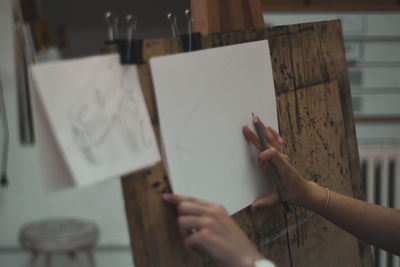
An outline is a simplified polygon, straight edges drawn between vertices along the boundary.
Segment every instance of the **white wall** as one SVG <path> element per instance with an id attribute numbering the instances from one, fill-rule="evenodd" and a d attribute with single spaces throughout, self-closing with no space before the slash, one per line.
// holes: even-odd
<path id="1" fill-rule="evenodd" d="M 264 13 L 264 19 L 266 23 L 274 26 L 324 20 L 341 19 L 345 43 L 347 59 L 359 62 L 365 66 L 349 67 L 353 100 L 353 106 L 357 115 L 400 115 L 400 26 L 400 13 L 379 13 L 375 12 L 365 13 L 356 13 Z M 358 139 L 362 142 L 366 142 L 378 140 L 400 142 L 400 123 L 374 123 L 357 123 L 356 130 Z M 388 39 L 397 39 L 397 41 L 388 41 Z M 374 41 L 368 40 L 373 37 Z M 383 37 L 387 41 L 382 41 Z M 359 40 L 354 41 L 355 37 Z"/>
<path id="2" fill-rule="evenodd" d="M 33 220 L 51 217 L 73 217 L 89 219 L 97 222 L 101 230 L 100 246 L 115 246 L 125 248 L 114 252 L 101 251 L 97 254 L 101 259 L 101 253 L 108 253 L 107 258 L 114 258 L 113 265 L 118 266 L 133 266 L 129 247 L 129 239 L 120 183 L 119 179 L 113 180 L 82 189 L 70 188 L 66 190 L 55 192 L 49 192 L 45 184 L 39 159 L 39 151 L 37 145 L 30 147 L 21 146 L 18 133 L 16 97 L 16 83 L 12 18 L 11 0 L 0 0 L 0 74 L 3 84 L 10 131 L 10 142 L 8 171 L 9 187 L 0 189 L 0 266 L 26 266 L 28 257 L 26 253 L 16 250 L 19 246 L 18 239 L 18 232 L 22 224 Z M 111 266 L 110 262 L 105 261 L 104 263 L 99 262 L 99 266 Z"/>
<path id="3" fill-rule="evenodd" d="M 10 142 L 8 172 L 9 188 L 0 189 L 0 266 L 14 267 L 26 266 L 29 256 L 27 252 L 20 250 L 18 240 L 18 231 L 25 222 L 51 217 L 75 217 L 93 220 L 98 223 L 101 233 L 99 245 L 95 252 L 98 266 L 133 266 L 121 187 L 119 179 L 113 180 L 82 189 L 73 188 L 65 171 L 65 166 L 53 159 L 59 157 L 56 151 L 49 152 L 48 147 L 54 145 L 53 137 L 43 130 L 48 126 L 42 117 L 35 117 L 35 125 L 38 136 L 37 145 L 30 147 L 22 146 L 19 141 L 15 65 L 11 0 L 0 0 L 0 76 L 3 82 L 10 130 Z M 37 0 L 40 15 L 48 19 L 52 28 L 62 25 L 66 25 L 66 32 L 70 42 L 70 47 L 63 56 L 74 57 L 100 53 L 99 52 L 106 35 L 104 12 L 110 9 L 120 16 L 133 12 L 139 17 L 138 38 L 157 38 L 171 36 L 166 14 L 171 11 L 177 14 L 182 33 L 185 29 L 184 10 L 190 5 L 188 0 L 180 0 L 158 1 L 159 0 L 137 1 L 116 0 L 111 2 L 106 0 L 59 0 Z M 55 260 L 56 266 L 68 266 L 65 258 L 60 256 Z M 121 34 L 126 30 L 121 22 Z M 60 187 L 70 187 L 60 191 Z M 83 257 L 81 263 L 86 263 Z"/>
<path id="4" fill-rule="evenodd" d="M 98 223 L 101 233 L 99 245 L 95 252 L 98 267 L 115 266 L 127 267 L 133 265 L 120 182 L 118 178 L 98 185 L 80 189 L 72 187 L 63 165 L 53 159 L 61 156 L 55 151 L 49 151 L 48 148 L 54 145 L 54 138 L 45 131 L 47 124 L 42 116 L 34 117 L 38 143 L 31 147 L 22 146 L 19 142 L 15 64 L 11 0 L 0 0 L 0 75 L 4 87 L 10 132 L 10 142 L 8 171 L 9 187 L 0 189 L 0 266 L 15 267 L 26 266 L 30 254 L 20 249 L 18 241 L 18 232 L 22 225 L 29 221 L 51 217 L 75 217 L 93 220 Z M 64 24 L 71 47 L 63 54 L 69 57 L 82 56 L 99 53 L 106 34 L 104 16 L 105 10 L 111 10 L 122 16 L 133 11 L 139 16 L 138 38 L 157 38 L 169 36 L 170 32 L 166 14 L 172 12 L 178 14 L 181 31 L 185 30 L 184 10 L 189 6 L 189 0 L 179 0 L 161 1 L 156 0 L 136 1 L 115 0 L 111 2 L 106 0 L 63 0 L 59 1 L 47 0 L 37 0 L 40 15 L 47 18 L 53 28 Z M 55 266 L 69 266 L 66 257 L 58 256 L 54 260 Z M 89 266 L 81 254 L 81 266 Z M 124 31 L 123 25 L 120 32 Z"/>

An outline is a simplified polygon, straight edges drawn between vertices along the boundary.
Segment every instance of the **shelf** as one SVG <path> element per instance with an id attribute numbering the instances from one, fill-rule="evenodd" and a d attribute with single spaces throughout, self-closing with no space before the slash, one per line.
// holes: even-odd
<path id="1" fill-rule="evenodd" d="M 359 116 L 355 115 L 354 119 L 356 123 L 400 123 L 400 115 L 361 115 Z"/>
<path id="2" fill-rule="evenodd" d="M 400 11 L 400 4 L 398 0 L 379 0 L 379 2 L 375 0 L 314 0 L 284 0 L 280 1 L 276 0 L 260 0 L 261 5 L 264 12 L 321 12 L 364 11 Z"/>

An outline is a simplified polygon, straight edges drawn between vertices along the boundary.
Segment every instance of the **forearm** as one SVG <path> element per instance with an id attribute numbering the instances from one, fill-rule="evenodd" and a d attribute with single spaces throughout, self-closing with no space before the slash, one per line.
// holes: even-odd
<path id="1" fill-rule="evenodd" d="M 371 204 L 330 191 L 330 199 L 327 203 L 327 190 L 313 182 L 305 180 L 302 176 L 295 168 L 288 157 L 283 152 L 283 142 L 278 133 L 269 128 L 264 128 L 264 134 L 268 142 L 272 147 L 259 153 L 258 164 L 262 166 L 269 161 L 274 164 L 279 174 L 285 192 L 286 198 L 290 204 L 302 206 L 322 215 L 333 223 L 361 239 L 371 244 L 394 253 L 400 256 L 400 211 Z M 276 191 L 268 196 L 256 200 L 252 205 L 252 211 L 262 207 L 268 207 L 280 203 L 279 195 Z M 248 141 L 260 149 L 260 142 L 257 136 L 248 129 L 248 127 L 243 127 L 243 133 Z"/>
<path id="2" fill-rule="evenodd" d="M 298 204 L 317 213 L 319 213 L 333 223 L 368 243 L 389 251 L 398 255 L 400 254 L 400 211 L 380 206 L 375 205 L 362 201 L 334 192 L 330 191 L 330 197 L 328 205 L 323 210 L 327 197 L 327 191 L 322 187 L 312 182 L 309 182 L 309 192 Z"/>

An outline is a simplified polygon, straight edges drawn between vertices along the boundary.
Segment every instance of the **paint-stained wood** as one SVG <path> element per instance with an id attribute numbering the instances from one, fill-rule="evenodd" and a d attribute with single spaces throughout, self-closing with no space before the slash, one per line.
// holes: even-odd
<path id="1" fill-rule="evenodd" d="M 277 103 L 280 133 L 286 141 L 286 151 L 299 171 L 307 178 L 341 193 L 363 199 L 359 161 L 355 135 L 348 76 L 340 21 L 331 21 L 254 30 L 218 33 L 203 37 L 202 43 L 203 49 L 263 39 L 269 40 Z M 135 263 L 137 267 L 150 266 L 215 266 L 209 258 L 194 259 L 185 253 L 176 224 L 176 210 L 160 201 L 162 192 L 171 192 L 164 167 L 161 163 L 154 168 L 121 178 Z M 295 266 L 372 266 L 370 250 L 353 237 L 334 226 L 321 217 L 301 208 L 293 207 L 293 212 L 288 215 L 289 233 L 289 243 Z M 251 214 L 247 208 L 237 213 L 233 217 L 265 256 L 275 261 L 278 266 L 289 266 L 288 248 L 281 206 Z M 181 52 L 180 39 L 164 39 L 145 42 L 143 47 L 145 64 L 139 68 L 140 80 L 156 132 L 159 137 L 158 122 L 148 61 L 149 57 Z"/>

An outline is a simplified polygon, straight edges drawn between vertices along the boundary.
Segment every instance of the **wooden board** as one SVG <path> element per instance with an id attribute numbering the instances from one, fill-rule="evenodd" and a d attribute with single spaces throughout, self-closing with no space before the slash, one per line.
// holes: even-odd
<path id="1" fill-rule="evenodd" d="M 341 26 L 339 21 L 324 22 L 277 27 L 266 29 L 211 34 L 203 38 L 203 48 L 208 48 L 263 39 L 269 40 L 277 101 L 280 133 L 286 141 L 286 152 L 292 158 L 295 165 L 304 176 L 336 191 L 363 199 L 359 161 L 355 134 L 347 67 L 345 57 Z M 154 168 L 121 178 L 134 258 L 135 266 L 214 266 L 212 260 L 206 257 L 199 259 L 190 258 L 184 251 L 176 223 L 177 210 L 161 202 L 161 193 L 171 191 L 163 165 L 160 164 Z M 293 258 L 294 266 L 372 266 L 370 250 L 365 245 L 320 217 L 301 208 L 294 208 L 288 219 L 289 225 L 289 242 Z M 290 266 L 284 224 L 281 207 L 276 207 L 251 214 L 247 208 L 232 216 L 265 256 L 273 260 L 279 266 Z M 139 67 L 140 80 L 155 129 L 158 136 L 158 121 L 148 61 L 149 57 L 182 52 L 180 39 L 170 39 L 145 41 L 143 47 L 146 64 Z"/>
<path id="2" fill-rule="evenodd" d="M 252 28 L 264 28 L 264 20 L 262 14 L 261 6 L 259 0 L 191 0 L 191 9 L 193 12 L 193 32 L 199 32 L 204 35 L 217 32 L 222 32 L 236 30 L 244 30 Z"/>

